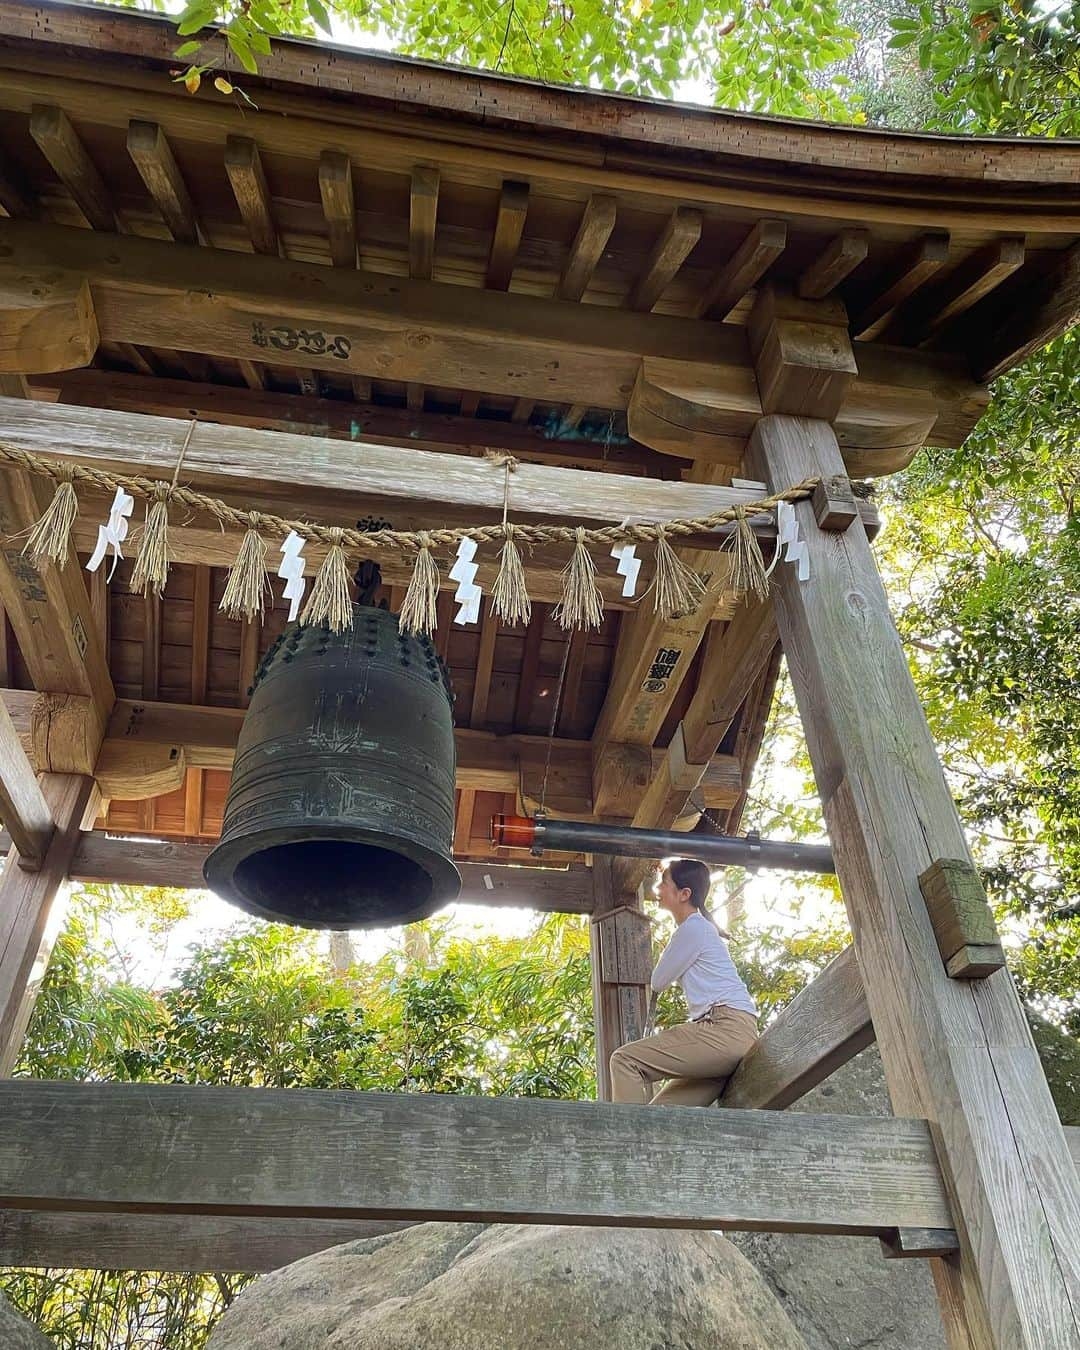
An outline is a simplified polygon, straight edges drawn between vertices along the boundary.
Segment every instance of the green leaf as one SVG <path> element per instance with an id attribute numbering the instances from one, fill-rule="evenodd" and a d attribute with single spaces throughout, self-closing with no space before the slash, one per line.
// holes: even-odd
<path id="1" fill-rule="evenodd" d="M 197 32 L 211 24 L 216 14 L 216 9 L 212 4 L 204 5 L 190 13 L 189 17 L 176 25 L 178 36 L 186 36 L 192 33 Z"/>
<path id="2" fill-rule="evenodd" d="M 306 0 L 307 9 L 313 21 L 318 29 L 330 36 L 332 32 L 329 14 L 322 0 Z"/>
<path id="3" fill-rule="evenodd" d="M 229 47 L 236 57 L 250 74 L 258 74 L 258 67 L 250 47 L 240 35 L 230 30 L 226 30 L 226 35 Z"/>
<path id="4" fill-rule="evenodd" d="M 184 43 L 173 52 L 173 56 L 179 59 L 186 59 L 201 49 L 204 44 L 199 41 L 191 41 Z"/>

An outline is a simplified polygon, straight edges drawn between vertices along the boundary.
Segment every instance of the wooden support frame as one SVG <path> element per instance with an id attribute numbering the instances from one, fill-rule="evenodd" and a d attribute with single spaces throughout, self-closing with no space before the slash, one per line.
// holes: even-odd
<path id="1" fill-rule="evenodd" d="M 74 844 L 67 875 L 71 881 L 126 885 L 171 886 L 183 889 L 205 889 L 201 867 L 214 844 L 150 839 L 129 839 L 112 837 L 99 830 L 81 834 Z M 591 868 L 575 863 L 563 868 L 496 863 L 457 862 L 464 883 L 458 902 L 498 908 L 528 908 L 538 912 L 588 914 L 596 907 Z M 0 855 L 11 848 L 11 838 L 0 830 Z"/>
<path id="2" fill-rule="evenodd" d="M 1080 1285 L 1080 1186 L 1015 989 L 1003 969 L 979 982 L 948 979 L 917 879 L 936 858 L 969 856 L 866 540 L 858 529 L 830 535 L 819 530 L 809 502 L 795 507 L 809 551 L 810 580 L 802 585 L 788 568 L 775 580 L 774 601 L 861 966 L 894 1109 L 928 1118 L 953 1202 L 961 1246 L 958 1260 L 933 1264 L 944 1320 L 952 1346 L 1080 1346 L 1080 1311 L 1074 1302 Z M 775 484 L 808 475 L 829 476 L 843 472 L 835 435 L 822 421 L 778 416 L 761 419 L 750 444 L 749 469 Z"/>
<path id="3" fill-rule="evenodd" d="M 294 262 L 272 257 L 2 219 L 0 242 L 9 251 L 0 267 L 0 332 L 18 317 L 53 305 L 46 327 L 58 354 L 78 343 L 79 355 L 35 366 L 17 342 L 0 359 L 7 370 L 55 370 L 85 364 L 101 340 L 169 347 L 232 359 L 247 351 L 252 359 L 304 364 L 341 375 L 384 376 L 435 386 L 446 383 L 499 395 L 616 410 L 627 408 L 642 358 L 658 359 L 685 388 L 707 388 L 715 429 L 745 439 L 761 411 L 744 329 L 737 325 L 592 305 L 576 306 L 570 323 L 565 301 Z M 876 446 L 884 457 L 915 423 L 933 443 L 953 443 L 968 432 L 985 404 L 986 392 L 955 358 L 858 342 L 852 346 L 859 372 L 836 419 L 847 452 L 874 464 Z M 300 354 L 299 330 L 323 336 Z M 75 299 L 84 295 L 90 315 L 80 315 Z"/>
<path id="4" fill-rule="evenodd" d="M 9 1208 L 280 1217 L 432 1219 L 879 1234 L 898 1228 L 945 1228 L 952 1218 L 927 1125 L 917 1120 L 644 1107 L 549 1100 L 267 1089 L 57 1083 L 23 1080 L 0 1085 L 6 1147 L 0 1152 L 0 1194 Z"/>
<path id="5" fill-rule="evenodd" d="M 40 984 L 44 977 L 59 924 L 55 906 L 58 891 L 68 876 L 70 865 L 87 812 L 95 797 L 94 779 L 85 776 L 52 774 L 44 776 L 42 787 L 51 814 L 57 823 L 39 870 L 30 873 L 19 866 L 6 866 L 0 881 L 0 1077 L 10 1075 L 18 1056 Z M 19 862 L 17 853 L 8 855 L 9 861 Z"/>
<path id="6" fill-rule="evenodd" d="M 18 850 L 19 865 L 28 870 L 40 869 L 55 829 L 55 822 L 6 707 L 0 704 L 0 818 Z"/>

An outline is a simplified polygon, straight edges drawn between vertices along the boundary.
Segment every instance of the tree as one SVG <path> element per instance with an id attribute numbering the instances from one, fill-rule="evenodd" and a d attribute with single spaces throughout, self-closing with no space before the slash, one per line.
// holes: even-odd
<path id="1" fill-rule="evenodd" d="M 850 54 L 856 34 L 840 20 L 840 0 L 574 0 L 443 0 L 438 6 L 417 0 L 292 0 L 277 5 L 267 0 L 192 0 L 179 17 L 177 59 L 190 63 L 177 75 L 196 91 L 204 77 L 221 71 L 227 52 L 248 73 L 256 73 L 259 58 L 270 53 L 269 38 L 280 34 L 332 36 L 336 27 L 378 36 L 406 55 L 628 94 L 670 97 L 685 82 L 703 82 L 721 105 L 846 120 L 851 116 L 842 95 L 847 78 L 836 65 Z M 232 96 L 233 81 L 217 74 L 217 88 Z"/>

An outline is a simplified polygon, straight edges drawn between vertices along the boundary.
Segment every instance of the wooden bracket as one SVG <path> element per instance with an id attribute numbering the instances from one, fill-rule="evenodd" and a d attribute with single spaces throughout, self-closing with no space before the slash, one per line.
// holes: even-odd
<path id="1" fill-rule="evenodd" d="M 818 527 L 823 530 L 833 532 L 842 532 L 859 518 L 859 509 L 848 477 L 841 475 L 835 475 L 821 480 L 814 488 L 811 501 Z"/>
<path id="2" fill-rule="evenodd" d="M 858 372 L 848 332 L 847 312 L 839 300 L 805 300 L 771 283 L 760 287 L 747 326 L 763 414 L 781 413 L 835 420 Z"/>
<path id="3" fill-rule="evenodd" d="M 939 950 L 949 977 L 962 979 L 983 978 L 1005 965 L 1005 959 L 984 889 L 974 866 L 967 859 L 937 859 L 919 878 L 919 884 L 930 916 Z"/>
<path id="4" fill-rule="evenodd" d="M 953 1229 L 898 1228 L 880 1239 L 882 1254 L 885 1259 L 947 1257 L 955 1254 L 960 1249 L 957 1233 Z"/>

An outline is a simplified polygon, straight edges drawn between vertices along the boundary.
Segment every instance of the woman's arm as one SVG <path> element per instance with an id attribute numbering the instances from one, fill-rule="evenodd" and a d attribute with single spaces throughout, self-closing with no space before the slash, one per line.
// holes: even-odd
<path id="1" fill-rule="evenodd" d="M 686 971 L 701 952 L 703 938 L 707 935 L 702 932 L 700 924 L 686 922 L 678 927 L 658 961 L 651 978 L 651 988 L 659 993 L 665 990 Z"/>

